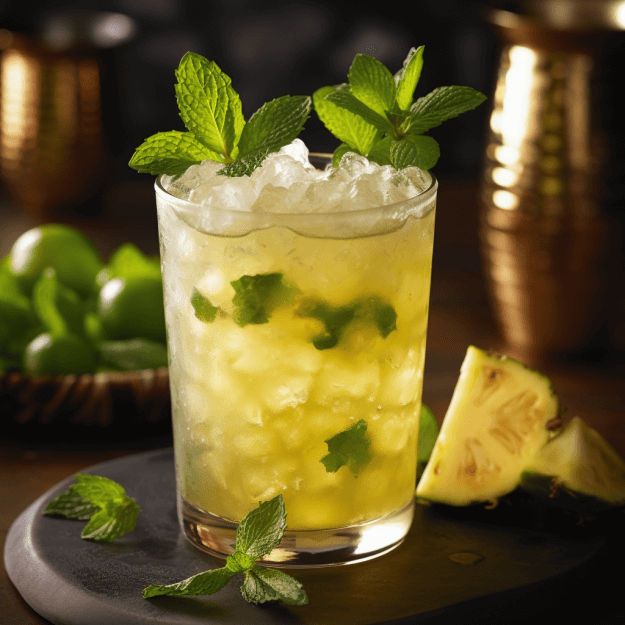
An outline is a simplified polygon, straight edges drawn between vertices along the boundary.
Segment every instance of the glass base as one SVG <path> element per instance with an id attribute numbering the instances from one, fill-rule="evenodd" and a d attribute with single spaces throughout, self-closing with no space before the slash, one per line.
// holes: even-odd
<path id="1" fill-rule="evenodd" d="M 287 568 L 292 567 L 321 567 L 350 564 L 371 559 L 387 553 L 399 545 L 407 534 L 413 519 L 415 503 L 411 502 L 406 506 L 399 510 L 365 523 L 340 528 L 316 530 L 287 530 L 280 545 L 264 558 L 263 563 Z M 195 546 L 213 556 L 224 558 L 234 551 L 236 524 L 204 511 L 181 499 L 179 508 L 180 520 L 186 538 Z"/>

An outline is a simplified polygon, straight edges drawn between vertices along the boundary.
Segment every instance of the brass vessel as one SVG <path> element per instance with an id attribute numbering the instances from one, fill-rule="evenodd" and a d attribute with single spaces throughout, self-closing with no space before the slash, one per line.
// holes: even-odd
<path id="1" fill-rule="evenodd" d="M 2 181 L 17 205 L 35 213 L 44 214 L 53 209 L 75 205 L 93 197 L 105 179 L 108 163 L 108 147 L 105 116 L 107 99 L 110 95 L 102 92 L 108 68 L 106 50 L 131 36 L 134 25 L 127 16 L 111 13 L 78 13 L 60 14 L 48 20 L 45 31 L 36 37 L 0 30 L 0 170 Z"/>
<path id="2" fill-rule="evenodd" d="M 536 356 L 577 352 L 599 346 L 606 338 L 608 323 L 622 296 L 622 229 L 625 195 L 617 183 L 624 161 L 617 127 L 613 125 L 615 102 L 610 101 L 611 78 L 605 71 L 605 57 L 625 26 L 625 3 L 559 1 L 526 4 L 525 14 L 496 11 L 491 16 L 502 37 L 503 43 L 492 110 L 481 198 L 480 235 L 487 280 L 495 314 L 507 343 L 522 353 Z M 615 10 L 622 6 L 621 23 Z M 607 13 L 596 12 L 601 4 Z"/>

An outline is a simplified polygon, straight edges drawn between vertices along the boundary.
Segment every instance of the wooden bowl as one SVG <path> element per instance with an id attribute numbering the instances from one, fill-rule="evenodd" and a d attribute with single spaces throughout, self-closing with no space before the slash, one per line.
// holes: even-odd
<path id="1" fill-rule="evenodd" d="M 115 432 L 120 435 L 144 435 L 161 434 L 169 431 L 171 410 L 168 368 L 125 372 L 112 372 L 78 375 L 52 376 L 33 378 L 18 372 L 10 372 L 0 376 L 0 430 L 25 433 L 66 434 Z"/>

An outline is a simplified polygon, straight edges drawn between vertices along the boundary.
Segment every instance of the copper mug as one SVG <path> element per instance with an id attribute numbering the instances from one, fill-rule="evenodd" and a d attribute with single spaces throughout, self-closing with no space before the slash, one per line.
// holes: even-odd
<path id="1" fill-rule="evenodd" d="M 610 94 L 614 81 L 609 77 L 610 51 L 619 50 L 620 29 L 625 28 L 625 3 L 556 0 L 547 2 L 525 2 L 525 12 L 494 11 L 491 18 L 503 39 L 503 43 L 491 116 L 481 199 L 480 235 L 487 281 L 495 313 L 505 339 L 517 351 L 530 357 L 572 353 L 600 347 L 609 335 L 610 320 L 623 304 L 623 266 L 622 249 L 623 215 L 623 129 Z"/>
<path id="2" fill-rule="evenodd" d="M 37 214 L 45 214 L 57 208 L 75 206 L 93 197 L 106 179 L 109 149 L 106 114 L 108 94 L 104 92 L 107 76 L 107 51 L 130 38 L 134 31 L 134 23 L 128 16 L 112 13 L 75 12 L 60 13 L 47 18 L 39 36 L 27 36 L 0 29 L 0 170 L 2 181 L 17 205 Z"/>

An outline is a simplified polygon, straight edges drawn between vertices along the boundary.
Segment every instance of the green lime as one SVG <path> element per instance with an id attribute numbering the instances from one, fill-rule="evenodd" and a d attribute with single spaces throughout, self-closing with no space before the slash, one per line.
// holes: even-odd
<path id="1" fill-rule="evenodd" d="M 78 336 L 70 334 L 56 336 L 48 333 L 38 335 L 28 344 L 24 353 L 23 362 L 23 370 L 32 375 L 56 375 L 89 373 L 95 371 L 96 361 L 96 356 L 91 346 Z"/>
<path id="2" fill-rule="evenodd" d="M 78 231 L 70 227 L 57 224 L 48 224 L 31 229 L 21 235 L 15 242 L 10 253 L 10 269 L 24 287 L 29 291 L 39 276 L 49 267 L 54 269 L 60 281 L 83 295 L 87 295 L 92 292 L 96 275 L 103 266 L 94 246 Z"/>
<path id="3" fill-rule="evenodd" d="M 116 278 L 108 281 L 100 291 L 98 301 L 98 313 L 107 336 L 112 339 L 144 338 L 156 341 L 165 342 L 165 327 L 162 284 L 161 279 L 145 277 Z"/>

